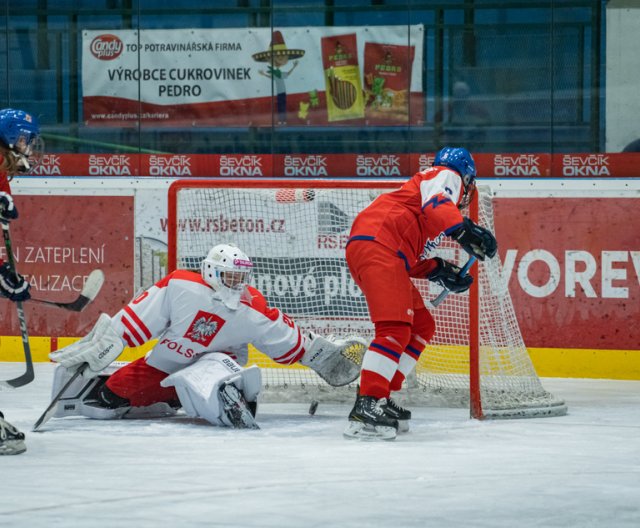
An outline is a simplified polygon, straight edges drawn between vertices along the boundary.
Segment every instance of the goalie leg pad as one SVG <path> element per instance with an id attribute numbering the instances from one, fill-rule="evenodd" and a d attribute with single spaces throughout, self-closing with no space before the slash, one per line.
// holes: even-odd
<path id="1" fill-rule="evenodd" d="M 203 418 L 215 425 L 235 427 L 236 404 L 245 406 L 248 412 L 252 402 L 257 401 L 261 386 L 261 373 L 258 367 L 254 366 L 244 369 L 225 354 L 219 353 L 209 353 L 204 355 L 193 364 L 169 376 L 160 383 L 164 387 L 171 386 L 175 387 L 179 400 L 188 416 L 196 418 Z M 238 397 L 233 389 L 228 388 L 227 384 L 232 384 L 242 398 Z"/>
<path id="2" fill-rule="evenodd" d="M 104 384 L 108 376 L 118 367 L 108 367 L 103 375 L 97 376 L 88 380 L 80 376 L 67 389 L 57 405 L 55 414 L 53 416 L 58 418 L 62 417 L 83 415 L 82 408 L 82 401 L 98 386 Z M 71 377 L 74 373 L 74 370 L 69 370 L 61 365 L 57 365 L 54 371 L 52 390 L 52 399 L 56 396 L 62 387 Z"/>
<path id="3" fill-rule="evenodd" d="M 101 420 L 124 419 L 146 419 L 161 418 L 173 416 L 177 413 L 177 409 L 164 402 L 160 402 L 146 406 L 140 407 L 126 406 L 115 408 L 104 407 L 90 403 L 82 402 L 81 407 L 81 415 L 89 418 Z"/>
<path id="4" fill-rule="evenodd" d="M 344 339 L 338 339 L 332 336 L 326 337 L 311 333 L 308 338 L 310 342 L 306 347 L 306 351 L 299 363 L 312 369 L 331 386 L 344 386 L 356 380 L 360 374 L 362 359 L 367 347 L 366 340 L 356 336 L 350 336 Z"/>
<path id="5" fill-rule="evenodd" d="M 109 376 L 120 367 L 115 365 L 110 365 L 103 374 L 87 380 L 80 377 L 69 387 L 58 403 L 54 417 L 83 416 L 94 419 L 104 420 L 126 418 L 156 418 L 176 415 L 177 409 L 169 404 L 162 402 L 140 407 L 134 407 L 126 404 L 127 400 L 112 394 L 111 401 L 106 401 L 100 395 L 100 391 L 112 392 L 104 386 Z M 57 394 L 62 386 L 69 380 L 73 373 L 59 364 L 54 371 L 54 378 L 52 388 L 52 398 Z"/>

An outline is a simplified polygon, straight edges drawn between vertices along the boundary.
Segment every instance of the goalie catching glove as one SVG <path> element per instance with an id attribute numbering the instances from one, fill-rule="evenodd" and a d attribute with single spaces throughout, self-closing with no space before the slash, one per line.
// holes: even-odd
<path id="1" fill-rule="evenodd" d="M 51 360 L 62 365 L 68 369 L 74 370 L 85 362 L 88 366 L 81 375 L 85 378 L 92 378 L 96 376 L 119 356 L 124 349 L 124 345 L 120 337 L 111 326 L 111 320 L 109 315 L 102 313 L 92 330 L 85 337 L 74 343 L 55 352 L 48 354 Z"/>
<path id="2" fill-rule="evenodd" d="M 445 289 L 455 293 L 462 293 L 468 290 L 473 282 L 473 277 L 469 275 L 460 276 L 461 268 L 453 264 L 438 257 L 431 259 L 436 262 L 436 267 L 427 277 L 427 279 L 438 284 Z"/>
<path id="3" fill-rule="evenodd" d="M 367 347 L 366 341 L 360 337 L 350 336 L 344 339 L 338 339 L 333 336 L 325 337 L 309 332 L 306 351 L 300 362 L 301 364 L 307 366 L 313 370 L 330 385 L 337 387 L 346 385 L 356 380 L 360 373 L 362 358 Z"/>
<path id="4" fill-rule="evenodd" d="M 462 226 L 452 232 L 450 236 L 458 242 L 466 252 L 484 262 L 485 257 L 493 258 L 497 251 L 497 241 L 493 234 L 488 230 L 474 223 L 471 219 L 464 217 Z"/>

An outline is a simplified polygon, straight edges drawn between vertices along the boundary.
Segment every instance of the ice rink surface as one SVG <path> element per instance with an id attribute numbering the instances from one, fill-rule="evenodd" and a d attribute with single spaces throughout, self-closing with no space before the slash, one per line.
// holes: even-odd
<path id="1" fill-rule="evenodd" d="M 49 403 L 52 365 L 37 364 L 35 382 L 16 390 L 0 392 L 0 407 L 8 420 L 28 434 L 26 454 L 0 457 L 0 526 L 29 528 L 76 527 L 269 527 L 278 528 L 297 527 L 465 527 L 517 528 L 522 527 L 640 527 L 640 382 L 626 381 L 543 379 L 545 387 L 568 402 L 569 415 L 555 418 L 481 422 L 468 419 L 468 410 L 414 408 L 410 432 L 391 442 L 361 442 L 342 438 L 349 405 L 320 405 L 315 416 L 308 415 L 308 404 L 262 404 L 258 413 L 259 431 L 221 429 L 183 416 L 154 420 L 93 421 L 83 418 L 52 419 L 39 434 L 29 432 L 33 424 Z M 20 374 L 21 365 L 0 363 L 0 378 L 5 379 Z"/>

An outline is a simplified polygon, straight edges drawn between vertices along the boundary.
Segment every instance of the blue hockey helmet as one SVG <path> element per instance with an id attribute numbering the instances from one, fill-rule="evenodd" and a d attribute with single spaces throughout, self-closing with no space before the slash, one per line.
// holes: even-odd
<path id="1" fill-rule="evenodd" d="M 0 110 L 0 141 L 17 159 L 17 170 L 20 172 L 28 172 L 32 167 L 34 163 L 38 161 L 42 154 L 43 147 L 43 143 L 40 137 L 40 128 L 37 119 L 32 115 L 24 111 L 15 109 L 8 108 Z"/>
<path id="2" fill-rule="evenodd" d="M 467 206 L 471 201 L 475 192 L 475 180 L 477 174 L 473 158 L 467 149 L 460 147 L 445 147 L 436 153 L 433 166 L 444 166 L 455 171 L 460 175 L 462 180 L 464 193 L 459 206 L 461 209 Z"/>

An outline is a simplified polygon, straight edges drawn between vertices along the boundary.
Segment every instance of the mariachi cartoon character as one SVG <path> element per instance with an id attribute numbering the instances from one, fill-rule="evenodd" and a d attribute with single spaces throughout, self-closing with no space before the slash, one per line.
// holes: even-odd
<path id="1" fill-rule="evenodd" d="M 273 31 L 272 40 L 268 50 L 251 55 L 255 61 L 269 63 L 266 70 L 259 70 L 260 74 L 273 80 L 277 98 L 278 123 L 282 124 L 286 123 L 287 116 L 286 93 L 285 81 L 298 65 L 298 60 L 294 60 L 291 68 L 287 72 L 281 69 L 292 59 L 303 57 L 306 51 L 298 49 L 288 49 L 285 44 L 284 39 L 280 31 Z"/>

